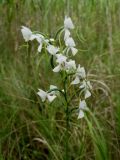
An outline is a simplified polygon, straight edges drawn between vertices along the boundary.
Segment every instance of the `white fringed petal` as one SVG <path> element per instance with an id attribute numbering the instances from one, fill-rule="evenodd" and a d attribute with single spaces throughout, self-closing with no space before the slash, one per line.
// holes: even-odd
<path id="1" fill-rule="evenodd" d="M 26 43 L 27 42 L 30 40 L 32 33 L 32 31 L 28 28 L 24 26 L 23 25 L 21 30 L 23 37 Z"/>
<path id="2" fill-rule="evenodd" d="M 65 40 L 70 37 L 70 31 L 67 29 L 65 29 L 65 31 L 64 40 Z"/>
<path id="3" fill-rule="evenodd" d="M 51 102 L 57 97 L 54 95 L 48 95 L 47 97 L 49 102 Z"/>
<path id="4" fill-rule="evenodd" d="M 82 100 L 82 102 L 80 99 L 79 108 L 79 109 L 86 110 L 87 110 L 87 105 L 85 101 L 86 100 Z"/>
<path id="5" fill-rule="evenodd" d="M 74 29 L 74 26 L 72 21 L 70 17 L 65 16 L 64 24 L 64 28 L 67 29 Z"/>
<path id="6" fill-rule="evenodd" d="M 60 65 L 56 66 L 53 70 L 53 72 L 59 72 L 61 69 Z"/>
<path id="7" fill-rule="evenodd" d="M 65 41 L 65 45 L 70 48 L 73 47 L 75 47 L 75 43 L 72 37 L 68 37 Z"/>
<path id="8" fill-rule="evenodd" d="M 91 96 L 91 92 L 88 90 L 86 90 L 85 93 L 85 99 L 89 98 Z"/>
<path id="9" fill-rule="evenodd" d="M 80 80 L 78 76 L 76 76 L 76 78 L 70 83 L 73 85 L 81 83 L 80 82 Z"/>
<path id="10" fill-rule="evenodd" d="M 78 119 L 80 119 L 84 117 L 84 111 L 86 110 L 87 111 L 88 110 L 87 105 L 85 101 L 86 100 L 82 100 L 82 102 L 80 99 L 79 108 Z"/>
<path id="11" fill-rule="evenodd" d="M 84 117 L 84 112 L 81 110 L 80 110 L 78 115 L 78 119 L 80 119 Z"/>
<path id="12" fill-rule="evenodd" d="M 44 91 L 40 89 L 39 88 L 39 92 L 36 93 L 42 98 L 40 99 L 44 102 L 45 101 L 47 97 L 47 93 Z"/>
<path id="13" fill-rule="evenodd" d="M 71 50 L 74 57 L 78 51 L 79 50 L 73 47 L 71 47 Z"/>
<path id="14" fill-rule="evenodd" d="M 48 45 L 47 47 L 47 51 L 52 55 L 55 55 L 59 50 L 60 49 L 52 45 Z"/>

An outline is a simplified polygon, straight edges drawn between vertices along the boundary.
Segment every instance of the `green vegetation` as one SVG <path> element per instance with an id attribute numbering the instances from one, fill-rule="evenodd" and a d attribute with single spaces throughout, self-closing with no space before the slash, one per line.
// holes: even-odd
<path id="1" fill-rule="evenodd" d="M 88 100 L 89 107 L 91 112 L 85 116 L 85 118 L 78 120 L 76 115 L 73 115 L 70 122 L 69 154 L 72 160 L 120 160 L 120 0 L 48 0 L 0 0 L 0 85 L 0 160 L 64 160 L 65 154 L 65 120 L 64 109 L 60 102 L 56 99 L 52 104 L 43 104 L 37 94 L 38 88 L 47 89 L 54 79 L 54 84 L 60 84 L 58 75 L 54 75 L 49 64 L 49 57 L 41 53 L 39 54 L 36 53 L 37 45 L 31 46 L 31 51 L 30 64 L 28 64 L 27 53 L 27 49 L 20 30 L 22 25 L 27 26 L 33 30 L 41 31 L 49 36 L 54 37 L 57 31 L 63 24 L 65 14 L 69 12 L 70 15 L 76 27 L 73 33 L 79 52 L 75 58 L 77 62 L 84 66 L 89 74 L 89 78 L 93 86 L 92 98 Z"/>

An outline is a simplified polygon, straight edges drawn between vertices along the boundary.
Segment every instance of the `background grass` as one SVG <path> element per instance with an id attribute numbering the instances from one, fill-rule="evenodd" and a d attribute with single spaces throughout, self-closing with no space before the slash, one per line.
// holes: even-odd
<path id="1" fill-rule="evenodd" d="M 120 0 L 71 0 L 67 1 L 63 0 L 0 0 L 0 83 L 0 160 L 63 160 L 65 155 L 65 148 L 64 144 L 65 138 L 65 120 L 64 109 L 59 99 L 50 105 L 41 103 L 41 101 L 36 94 L 38 88 L 47 89 L 51 83 L 61 85 L 58 77 L 52 73 L 49 63 L 49 57 L 43 54 L 39 55 L 36 52 L 36 44 L 32 45 L 31 53 L 30 72 L 28 72 L 27 54 L 23 39 L 20 30 L 22 25 L 28 26 L 33 30 L 37 30 L 43 32 L 49 36 L 54 37 L 56 32 L 63 24 L 64 17 L 68 10 L 76 27 L 72 34 L 76 42 L 79 52 L 76 57 L 76 61 L 85 67 L 88 73 L 93 86 L 93 92 L 91 100 L 88 103 L 91 111 L 83 120 L 77 120 L 76 114 L 71 117 L 70 127 L 69 152 L 71 160 L 120 160 Z M 67 6 L 69 1 L 69 8 Z"/>

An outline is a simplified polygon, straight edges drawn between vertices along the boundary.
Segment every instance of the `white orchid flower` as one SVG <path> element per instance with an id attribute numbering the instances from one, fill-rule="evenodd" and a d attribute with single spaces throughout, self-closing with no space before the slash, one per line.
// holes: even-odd
<path id="1" fill-rule="evenodd" d="M 84 67 L 80 67 L 80 66 L 79 64 L 75 74 L 75 79 L 70 83 L 73 84 L 79 84 L 81 79 L 87 78 L 86 77 L 86 73 Z"/>
<path id="2" fill-rule="evenodd" d="M 64 28 L 67 29 L 74 29 L 74 26 L 72 21 L 70 17 L 65 16 L 64 24 Z"/>
<path id="3" fill-rule="evenodd" d="M 84 117 L 84 111 L 87 111 L 88 110 L 87 105 L 85 101 L 86 100 L 82 100 L 82 102 L 80 99 L 79 106 L 79 110 L 78 108 L 79 112 L 78 115 L 78 119 L 80 119 Z"/>
<path id="4" fill-rule="evenodd" d="M 38 52 L 41 52 L 43 43 L 45 40 L 44 36 L 40 34 L 33 34 L 31 30 L 29 28 L 22 26 L 21 33 L 22 31 L 23 38 L 24 38 L 26 42 L 31 41 L 35 39 L 37 40 L 39 44 L 38 48 Z"/>
<path id="5" fill-rule="evenodd" d="M 62 54 L 56 54 L 56 58 L 57 58 L 56 62 L 61 63 L 66 62 L 67 58 L 67 57 Z"/>
<path id="6" fill-rule="evenodd" d="M 23 37 L 26 43 L 27 42 L 30 40 L 31 40 L 32 32 L 30 29 L 24 26 L 23 25 L 21 30 Z"/>
<path id="7" fill-rule="evenodd" d="M 73 55 L 73 56 L 77 54 L 76 53 L 79 51 L 74 47 L 76 46 L 74 41 L 72 37 L 68 37 L 65 41 L 65 45 L 68 47 L 67 51 L 68 53 L 70 49 L 71 51 Z"/>
<path id="8" fill-rule="evenodd" d="M 49 45 L 47 44 L 49 44 L 49 40 L 48 39 L 44 39 L 46 38 L 42 35 L 40 34 L 35 34 L 31 36 L 31 37 L 32 40 L 36 39 L 39 44 L 38 48 L 38 52 L 41 52 L 43 44 Z"/>
<path id="9" fill-rule="evenodd" d="M 40 97 L 42 101 L 43 102 L 47 100 L 50 102 L 52 102 L 56 97 L 56 95 L 46 92 L 40 89 L 39 88 L 39 92 L 36 93 L 40 96 Z"/>
<path id="10" fill-rule="evenodd" d="M 73 71 L 76 70 L 76 65 L 75 60 L 70 60 L 67 62 L 66 63 L 65 67 L 67 72 Z"/>
<path id="11" fill-rule="evenodd" d="M 65 69 L 65 65 L 66 63 L 67 57 L 61 54 L 57 54 L 56 56 L 57 60 L 55 61 L 59 64 L 53 69 L 53 72 L 59 72 L 60 70 L 64 70 Z"/>
<path id="12" fill-rule="evenodd" d="M 59 64 L 53 69 L 53 72 L 58 72 L 62 70 L 67 70 L 65 71 L 69 72 L 76 69 L 76 65 L 74 60 L 71 60 L 67 61 L 67 57 L 61 54 L 56 54 L 56 56 L 57 60 L 55 61 Z"/>
<path id="13" fill-rule="evenodd" d="M 84 89 L 85 97 L 85 99 L 90 97 L 91 96 L 91 92 L 89 91 L 93 88 L 92 87 L 90 83 L 90 81 L 86 81 L 84 80 L 80 86 L 81 89 Z"/>
<path id="14" fill-rule="evenodd" d="M 59 48 L 54 46 L 55 45 L 50 45 L 50 43 L 47 47 L 47 51 L 52 55 L 56 55 L 56 54 L 59 50 Z"/>

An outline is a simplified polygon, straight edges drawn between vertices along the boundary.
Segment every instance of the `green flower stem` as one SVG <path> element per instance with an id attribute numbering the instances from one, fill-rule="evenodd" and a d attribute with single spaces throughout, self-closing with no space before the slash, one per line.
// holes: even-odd
<path id="1" fill-rule="evenodd" d="M 54 61 L 53 60 L 54 58 L 52 54 L 50 61 L 50 63 L 53 70 L 54 68 Z"/>
<path id="2" fill-rule="evenodd" d="M 67 95 L 67 88 L 66 90 L 67 78 L 68 78 L 66 74 L 64 81 L 63 80 L 64 88 L 64 95 L 66 103 L 66 111 L 65 109 L 66 115 L 66 138 L 65 142 L 66 146 L 65 145 L 66 149 L 66 157 L 65 155 L 66 158 L 64 159 L 69 160 L 69 143 L 68 145 L 69 137 L 69 126 L 70 128 L 69 121 L 69 105 Z"/>

